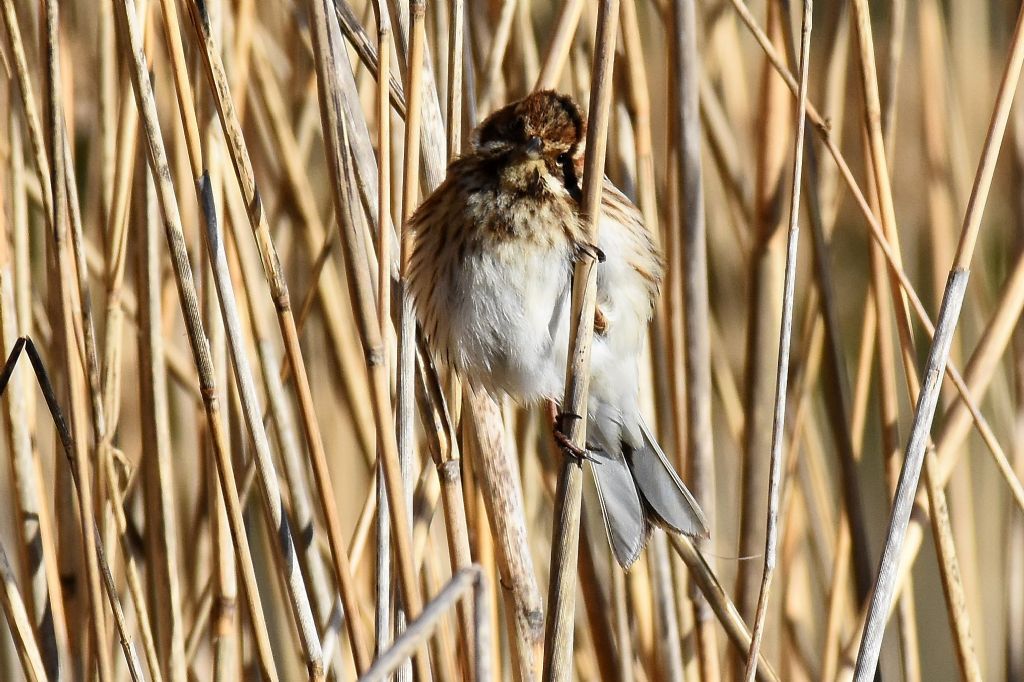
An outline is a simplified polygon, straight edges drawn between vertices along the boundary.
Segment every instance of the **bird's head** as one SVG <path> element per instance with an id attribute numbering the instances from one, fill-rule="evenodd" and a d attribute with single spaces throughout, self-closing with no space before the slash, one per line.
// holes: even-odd
<path id="1" fill-rule="evenodd" d="M 548 90 L 533 93 L 494 112 L 479 125 L 474 135 L 473 146 L 476 151 L 491 156 L 501 156 L 511 165 L 524 164 L 545 169 L 563 178 L 573 194 L 577 193 L 576 168 L 581 158 L 586 130 L 586 124 L 579 107 L 571 97 Z"/>

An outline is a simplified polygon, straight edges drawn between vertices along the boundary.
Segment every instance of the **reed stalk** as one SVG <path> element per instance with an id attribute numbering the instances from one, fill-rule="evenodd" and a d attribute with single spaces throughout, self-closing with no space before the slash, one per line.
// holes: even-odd
<path id="1" fill-rule="evenodd" d="M 570 673 L 575 605 L 580 516 L 582 500 L 582 463 L 567 456 L 560 467 L 555 506 L 555 524 L 551 552 L 551 575 L 548 597 L 548 619 L 545 633 L 543 679 L 549 682 L 567 678 Z M 619 4 L 617 0 L 606 0 L 600 3 L 594 67 L 594 87 L 591 94 L 582 207 L 587 218 L 584 233 L 591 243 L 597 243 L 608 128 L 612 96 L 611 81 L 618 24 Z M 570 319 L 570 343 L 565 395 L 561 408 L 564 414 L 586 415 L 590 376 L 590 357 L 596 301 L 597 262 L 593 256 L 585 256 L 575 264 Z M 566 434 L 577 447 L 586 448 L 586 418 L 570 421 Z"/>
<path id="2" fill-rule="evenodd" d="M 1024 499 L 1020 447 L 1024 259 L 1019 251 L 1024 108 L 1010 104 L 1023 49 L 1018 8 L 960 1 L 815 3 L 813 42 L 801 36 L 802 2 L 491 2 L 401 0 L 45 2 L 0 3 L 0 222 L 0 347 L 24 355 L 30 335 L 44 395 L 12 357 L 1 408 L 9 521 L 0 528 L 3 675 L 31 679 L 290 679 L 305 676 L 414 679 L 716 680 L 745 674 L 759 680 L 865 678 L 876 668 L 885 679 L 1018 679 L 1024 666 L 1020 549 Z M 474 143 L 474 127 L 497 108 L 544 87 L 571 94 L 589 110 L 588 183 L 604 175 L 632 200 L 667 263 L 639 366 L 639 405 L 712 522 L 708 540 L 656 532 L 630 573 L 617 568 L 580 468 L 551 441 L 549 415 L 461 378 L 430 346 L 402 289 L 411 215 Z M 895 505 L 882 580 L 871 531 Z M 576 411 L 589 373 L 579 367 L 567 387 Z M 795 205 L 810 259 L 796 258 Z M 586 303 L 586 277 L 576 276 L 576 304 Z M 590 323 L 577 304 L 573 334 Z M 960 303 L 968 263 L 973 283 Z"/>
<path id="3" fill-rule="evenodd" d="M 934 339 L 930 349 L 921 392 L 915 410 L 914 424 L 909 439 L 892 510 L 883 553 L 860 646 L 854 679 L 865 680 L 873 677 L 877 664 L 884 623 L 887 618 L 898 564 L 909 519 L 911 506 L 924 462 L 926 443 L 937 404 L 941 376 L 948 359 L 950 345 L 966 289 L 970 266 L 991 184 L 996 159 L 1001 146 L 1024 57 L 1024 12 L 1018 19 L 999 91 L 993 111 L 954 261 L 944 293 Z"/>

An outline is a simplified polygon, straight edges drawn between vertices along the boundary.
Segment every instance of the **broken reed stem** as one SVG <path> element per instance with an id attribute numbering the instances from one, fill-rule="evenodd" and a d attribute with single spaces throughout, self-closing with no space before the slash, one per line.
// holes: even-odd
<path id="1" fill-rule="evenodd" d="M 790 205 L 789 227 L 783 293 L 781 325 L 772 436 L 764 567 L 750 647 L 746 662 L 745 680 L 752 682 L 756 672 L 757 657 L 763 635 L 770 588 L 777 560 L 778 522 L 783 470 L 783 443 L 785 432 L 785 419 L 789 372 L 799 235 L 800 192 L 802 176 L 805 123 L 805 104 L 807 96 L 812 7 L 812 0 L 804 0 L 801 27 L 800 56 L 799 66 L 800 84 L 797 102 L 797 117 Z"/>
<path id="2" fill-rule="evenodd" d="M 47 679 L 58 677 L 62 659 L 68 661 L 67 640 L 62 591 L 58 580 L 53 579 L 56 556 L 44 548 L 54 546 L 52 520 L 47 505 L 43 504 L 41 473 L 33 447 L 32 426 L 29 419 L 31 390 L 24 370 L 14 373 L 11 392 L 4 396 L 4 408 L 8 419 L 5 440 L 11 459 L 10 471 L 14 490 L 14 509 L 17 525 L 17 560 L 22 567 L 29 616 L 37 634 Z M 22 136 L 14 104 L 10 102 L 8 127 L 10 146 L 11 225 L 9 225 L 0 199 L 0 322 L 3 353 L 13 349 L 19 328 L 28 332 L 28 326 L 19 321 L 18 299 L 27 257 L 28 216 Z M 14 240 L 14 250 L 8 247 L 8 236 Z"/>
<path id="3" fill-rule="evenodd" d="M 81 498 L 80 468 L 74 463 L 77 456 L 75 439 L 59 405 L 44 364 L 33 342 L 28 337 L 19 337 L 0 375 L 0 395 L 4 392 L 23 351 L 27 354 L 42 394 L 49 410 L 76 487 Z M 116 585 L 104 552 L 99 530 L 91 513 L 82 516 L 83 531 L 92 535 L 96 554 L 95 559 L 102 578 L 108 602 L 112 611 L 116 628 L 129 673 L 134 682 L 140 682 L 144 679 L 141 666 L 131 637 L 128 632 Z M 97 649 L 106 645 L 106 637 L 96 642 Z"/>
<path id="4" fill-rule="evenodd" d="M 543 679 L 547 682 L 568 679 L 571 673 L 571 658 L 574 624 L 580 516 L 582 501 L 582 463 L 566 455 L 558 477 L 553 534 L 544 654 Z M 619 12 L 619 0 L 601 0 L 599 11 L 587 136 L 582 209 L 585 236 L 596 245 L 598 236 L 608 130 L 612 98 L 612 78 Z M 573 279 L 570 318 L 570 346 L 566 371 L 565 394 L 561 408 L 563 413 L 583 415 L 582 419 L 569 420 L 566 434 L 578 447 L 586 448 L 587 401 L 590 379 L 590 359 L 596 300 L 597 265 L 593 256 L 586 254 L 577 261 Z"/>
<path id="5" fill-rule="evenodd" d="M 855 672 L 857 682 L 866 682 L 875 675 L 882 638 L 896 581 L 896 575 L 913 501 L 916 494 L 930 429 L 937 403 L 943 369 L 947 363 L 952 336 L 958 320 L 969 275 L 969 269 L 993 175 L 1024 59 L 1024 9 L 1018 16 L 1009 53 L 993 111 L 961 233 L 960 241 L 942 300 L 935 336 L 929 351 L 922 390 L 915 407 L 914 420 L 894 501 L 882 556 L 862 637 Z"/>
<path id="6" fill-rule="evenodd" d="M 490 644 L 485 576 L 479 565 L 472 565 L 458 571 L 426 606 L 420 616 L 408 623 L 406 630 L 387 651 L 381 652 L 372 666 L 360 680 L 367 682 L 384 680 L 429 639 L 443 617 L 462 600 L 468 599 L 467 594 L 471 589 L 475 614 L 475 642 L 473 674 L 475 679 L 484 680 L 492 679 L 492 665 L 489 654 Z"/>

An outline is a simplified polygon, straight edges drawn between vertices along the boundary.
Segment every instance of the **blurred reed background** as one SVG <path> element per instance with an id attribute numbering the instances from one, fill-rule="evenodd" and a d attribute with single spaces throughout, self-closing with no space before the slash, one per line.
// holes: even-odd
<path id="1" fill-rule="evenodd" d="M 765 606 L 759 680 L 848 679 L 852 674 L 919 391 L 929 389 L 926 355 L 951 266 L 973 264 L 897 575 L 879 668 L 885 680 L 1024 680 L 1024 106 L 1009 107 L 1020 71 L 1019 3 L 966 0 L 818 1 L 807 33 L 800 0 L 0 0 L 0 325 L 5 356 L 32 337 L 14 372 L 3 375 L 0 679 L 562 679 L 544 630 L 576 680 L 717 680 L 743 677 L 760 593 Z M 553 444 L 546 412 L 492 401 L 432 365 L 420 347 L 401 288 L 403 222 L 490 111 L 538 86 L 571 92 L 586 107 L 593 91 L 609 94 L 606 173 L 636 202 L 670 258 L 669 277 L 651 331 L 645 404 L 684 478 L 705 506 L 712 538 L 695 544 L 659 532 L 627 575 L 615 567 L 585 484 L 578 557 L 559 479 L 574 473 Z M 793 177 L 802 178 L 791 325 L 782 325 Z M 794 174 L 801 75 L 806 75 L 808 118 L 802 173 Z M 543 594 L 578 595 L 560 626 Z M 766 550 L 778 549 L 770 592 L 761 592 Z M 793 331 L 789 360 L 779 373 L 780 328 Z M 46 402 L 29 361 L 53 386 Z M 777 543 L 766 545 L 766 520 L 777 522 Z"/>

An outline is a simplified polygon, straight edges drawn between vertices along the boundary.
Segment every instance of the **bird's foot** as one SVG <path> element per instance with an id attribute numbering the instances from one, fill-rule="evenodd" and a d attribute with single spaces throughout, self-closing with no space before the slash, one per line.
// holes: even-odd
<path id="1" fill-rule="evenodd" d="M 588 255 L 600 264 L 604 263 L 607 258 L 605 252 L 600 247 L 595 244 L 582 244 L 580 247 L 580 251 Z"/>
<path id="2" fill-rule="evenodd" d="M 584 447 L 578 445 L 566 434 L 566 424 L 567 420 L 578 420 L 583 418 L 579 415 L 566 412 L 560 412 L 553 415 L 553 437 L 556 444 L 562 451 L 578 460 L 586 460 L 592 462 L 596 461 L 592 454 Z"/>

